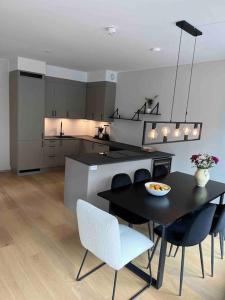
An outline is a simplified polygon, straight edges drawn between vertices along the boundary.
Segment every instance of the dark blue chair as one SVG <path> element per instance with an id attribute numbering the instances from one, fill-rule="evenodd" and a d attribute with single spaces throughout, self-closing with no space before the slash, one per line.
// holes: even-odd
<path id="1" fill-rule="evenodd" d="M 150 229 L 149 220 L 139 216 L 115 204 L 111 203 L 110 202 L 109 211 L 110 213 L 115 215 L 128 222 L 129 226 L 133 228 L 133 225 L 139 225 L 147 223 L 148 225 L 149 237 L 151 237 L 151 233 Z M 111 189 L 115 189 L 125 187 L 132 184 L 132 182 L 128 174 L 124 173 L 120 173 L 115 175 L 112 179 L 111 185 Z"/>
<path id="2" fill-rule="evenodd" d="M 212 226 L 210 231 L 211 239 L 211 275 L 213 278 L 214 272 L 214 237 L 218 235 L 219 233 L 220 241 L 221 259 L 223 259 L 224 253 L 224 241 L 225 221 L 225 205 L 218 205 L 216 209 L 215 215 L 213 219 Z"/>
<path id="3" fill-rule="evenodd" d="M 147 181 L 151 180 L 152 178 L 150 171 L 147 169 L 146 169 L 142 168 L 144 169 L 139 169 L 135 171 L 134 176 L 134 183 L 146 182 Z"/>
<path id="4" fill-rule="evenodd" d="M 200 210 L 194 212 L 178 220 L 166 228 L 165 234 L 165 238 L 169 243 L 178 247 L 182 247 L 181 271 L 180 272 L 180 283 L 179 294 L 181 297 L 182 290 L 183 278 L 184 266 L 185 252 L 185 248 L 197 245 L 199 245 L 200 259 L 201 263 L 202 275 L 204 279 L 204 267 L 202 249 L 201 243 L 207 236 L 210 232 L 214 215 L 216 210 L 216 205 L 212 204 L 207 204 Z M 155 232 L 158 236 L 156 243 L 157 246 L 159 240 L 162 236 L 162 226 L 155 227 Z"/>

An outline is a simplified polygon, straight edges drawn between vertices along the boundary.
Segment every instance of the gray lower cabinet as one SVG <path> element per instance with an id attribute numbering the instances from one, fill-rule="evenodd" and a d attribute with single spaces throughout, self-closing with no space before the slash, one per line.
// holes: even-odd
<path id="1" fill-rule="evenodd" d="M 86 118 L 88 119 L 100 121 L 111 121 L 110 117 L 113 113 L 115 109 L 116 84 L 111 82 L 92 82 L 87 84 L 86 107 Z"/>
<path id="2" fill-rule="evenodd" d="M 51 77 L 46 77 L 46 93 L 45 116 L 50 118 L 54 117 L 59 118 L 85 118 L 85 109 L 86 87 L 86 83 L 81 82 Z"/>
<path id="3" fill-rule="evenodd" d="M 82 144 L 81 149 L 82 153 L 91 153 L 108 152 L 109 150 L 109 146 L 102 144 L 90 141 L 83 140 L 81 146 Z"/>
<path id="4" fill-rule="evenodd" d="M 42 140 L 39 140 L 35 141 L 19 141 L 17 145 L 17 170 L 21 173 L 26 172 L 27 170 L 31 171 L 32 170 L 37 170 L 42 168 L 42 161 L 43 153 Z"/>
<path id="5" fill-rule="evenodd" d="M 65 156 L 78 154 L 80 146 L 80 141 L 78 140 L 69 140 L 49 139 L 51 140 L 46 140 L 44 141 L 43 162 L 43 166 L 44 168 L 57 167 L 64 166 L 65 164 Z"/>

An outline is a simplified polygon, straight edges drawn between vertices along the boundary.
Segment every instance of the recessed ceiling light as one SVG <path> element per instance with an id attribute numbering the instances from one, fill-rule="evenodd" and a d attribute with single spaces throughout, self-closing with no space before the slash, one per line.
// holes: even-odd
<path id="1" fill-rule="evenodd" d="M 50 49 L 43 49 L 42 51 L 45 53 L 51 53 L 53 51 Z"/>
<path id="2" fill-rule="evenodd" d="M 148 49 L 153 52 L 160 52 L 162 49 L 159 47 L 155 47 Z"/>
<path id="3" fill-rule="evenodd" d="M 113 25 L 112 26 L 108 26 L 104 28 L 107 33 L 112 36 L 113 35 L 116 33 L 117 29 L 117 27 Z"/>

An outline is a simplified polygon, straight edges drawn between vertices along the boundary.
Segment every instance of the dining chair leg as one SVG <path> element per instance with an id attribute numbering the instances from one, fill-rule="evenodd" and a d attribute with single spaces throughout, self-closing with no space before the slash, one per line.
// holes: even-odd
<path id="1" fill-rule="evenodd" d="M 176 250 L 173 257 L 176 257 L 177 253 L 179 249 L 179 246 L 177 246 Z"/>
<path id="2" fill-rule="evenodd" d="M 79 277 L 85 261 L 88 253 L 88 250 L 86 250 L 85 254 L 82 261 L 81 265 L 76 278 L 77 281 L 80 281 L 86 277 L 100 268 L 104 265 L 106 264 L 104 263 L 102 263 L 96 267 L 85 274 L 83 276 Z"/>
<path id="3" fill-rule="evenodd" d="M 150 240 L 152 240 L 152 236 L 151 232 L 150 221 L 147 223 L 148 227 L 148 232 Z"/>
<path id="4" fill-rule="evenodd" d="M 114 279 L 113 288 L 112 296 L 112 300 L 114 300 L 116 287 L 117 279 L 117 272 L 119 271 L 115 271 Z"/>
<path id="5" fill-rule="evenodd" d="M 221 255 L 221 259 L 223 259 L 224 255 L 224 241 L 223 234 L 221 233 L 219 234 L 220 242 L 220 247 Z"/>
<path id="6" fill-rule="evenodd" d="M 203 279 L 205 277 L 204 270 L 204 264 L 203 259 L 202 246 L 200 242 L 199 247 L 200 259 L 201 263 L 202 275 Z"/>
<path id="7" fill-rule="evenodd" d="M 180 297 L 182 293 L 183 278 L 184 268 L 185 252 L 185 247 L 182 247 L 182 253 L 181 264 L 180 279 L 179 295 Z"/>
<path id="8" fill-rule="evenodd" d="M 154 230 L 155 226 L 155 222 L 153 220 L 152 225 L 152 240 L 154 243 L 155 239 L 155 235 Z"/>
<path id="9" fill-rule="evenodd" d="M 171 255 L 172 249 L 173 249 L 173 245 L 171 243 L 169 252 L 168 257 L 172 256 Z"/>
<path id="10" fill-rule="evenodd" d="M 160 237 L 158 237 L 154 246 L 153 250 L 149 259 L 149 262 L 147 267 L 148 269 L 150 265 L 155 253 L 157 247 L 160 239 Z"/>
<path id="11" fill-rule="evenodd" d="M 214 273 L 214 234 L 212 234 L 211 237 L 211 277 L 213 277 Z"/>

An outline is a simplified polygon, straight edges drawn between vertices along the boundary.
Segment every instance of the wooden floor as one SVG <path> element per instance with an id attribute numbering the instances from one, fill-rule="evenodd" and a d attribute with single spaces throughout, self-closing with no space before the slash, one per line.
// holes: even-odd
<path id="1" fill-rule="evenodd" d="M 30 176 L 19 177 L 11 173 L 0 173 L 0 300 L 7 300 L 36 300 L 55 299 L 60 300 L 91 299 L 96 300 L 111 299 L 113 272 L 107 265 L 81 282 L 76 282 L 74 278 L 75 274 L 78 270 L 84 250 L 81 246 L 77 232 L 75 217 L 63 207 L 63 189 L 64 175 L 62 170 L 55 170 L 47 173 Z M 203 244 L 206 274 L 206 279 L 201 279 L 201 273 L 199 255 L 197 246 L 187 249 L 186 263 L 184 276 L 183 295 L 180 299 L 225 300 L 225 262 L 219 258 L 219 244 L 216 240 L 215 278 L 211 278 L 209 274 L 210 270 L 210 242 L 208 238 Z M 138 299 L 153 299 L 162 300 L 179 299 L 177 295 L 179 282 L 180 252 L 176 258 L 167 258 L 163 288 L 159 290 L 151 288 L 144 292 Z M 116 299 L 127 299 L 145 284 L 131 273 L 126 268 L 119 272 Z M 87 261 L 85 270 L 94 266 L 100 262 L 91 255 Z M 147 257 L 144 255 L 136 262 L 140 265 L 144 265 Z M 158 256 L 158 251 L 153 262 L 153 271 L 155 275 Z M 137 230 L 145 230 L 141 227 Z"/>

